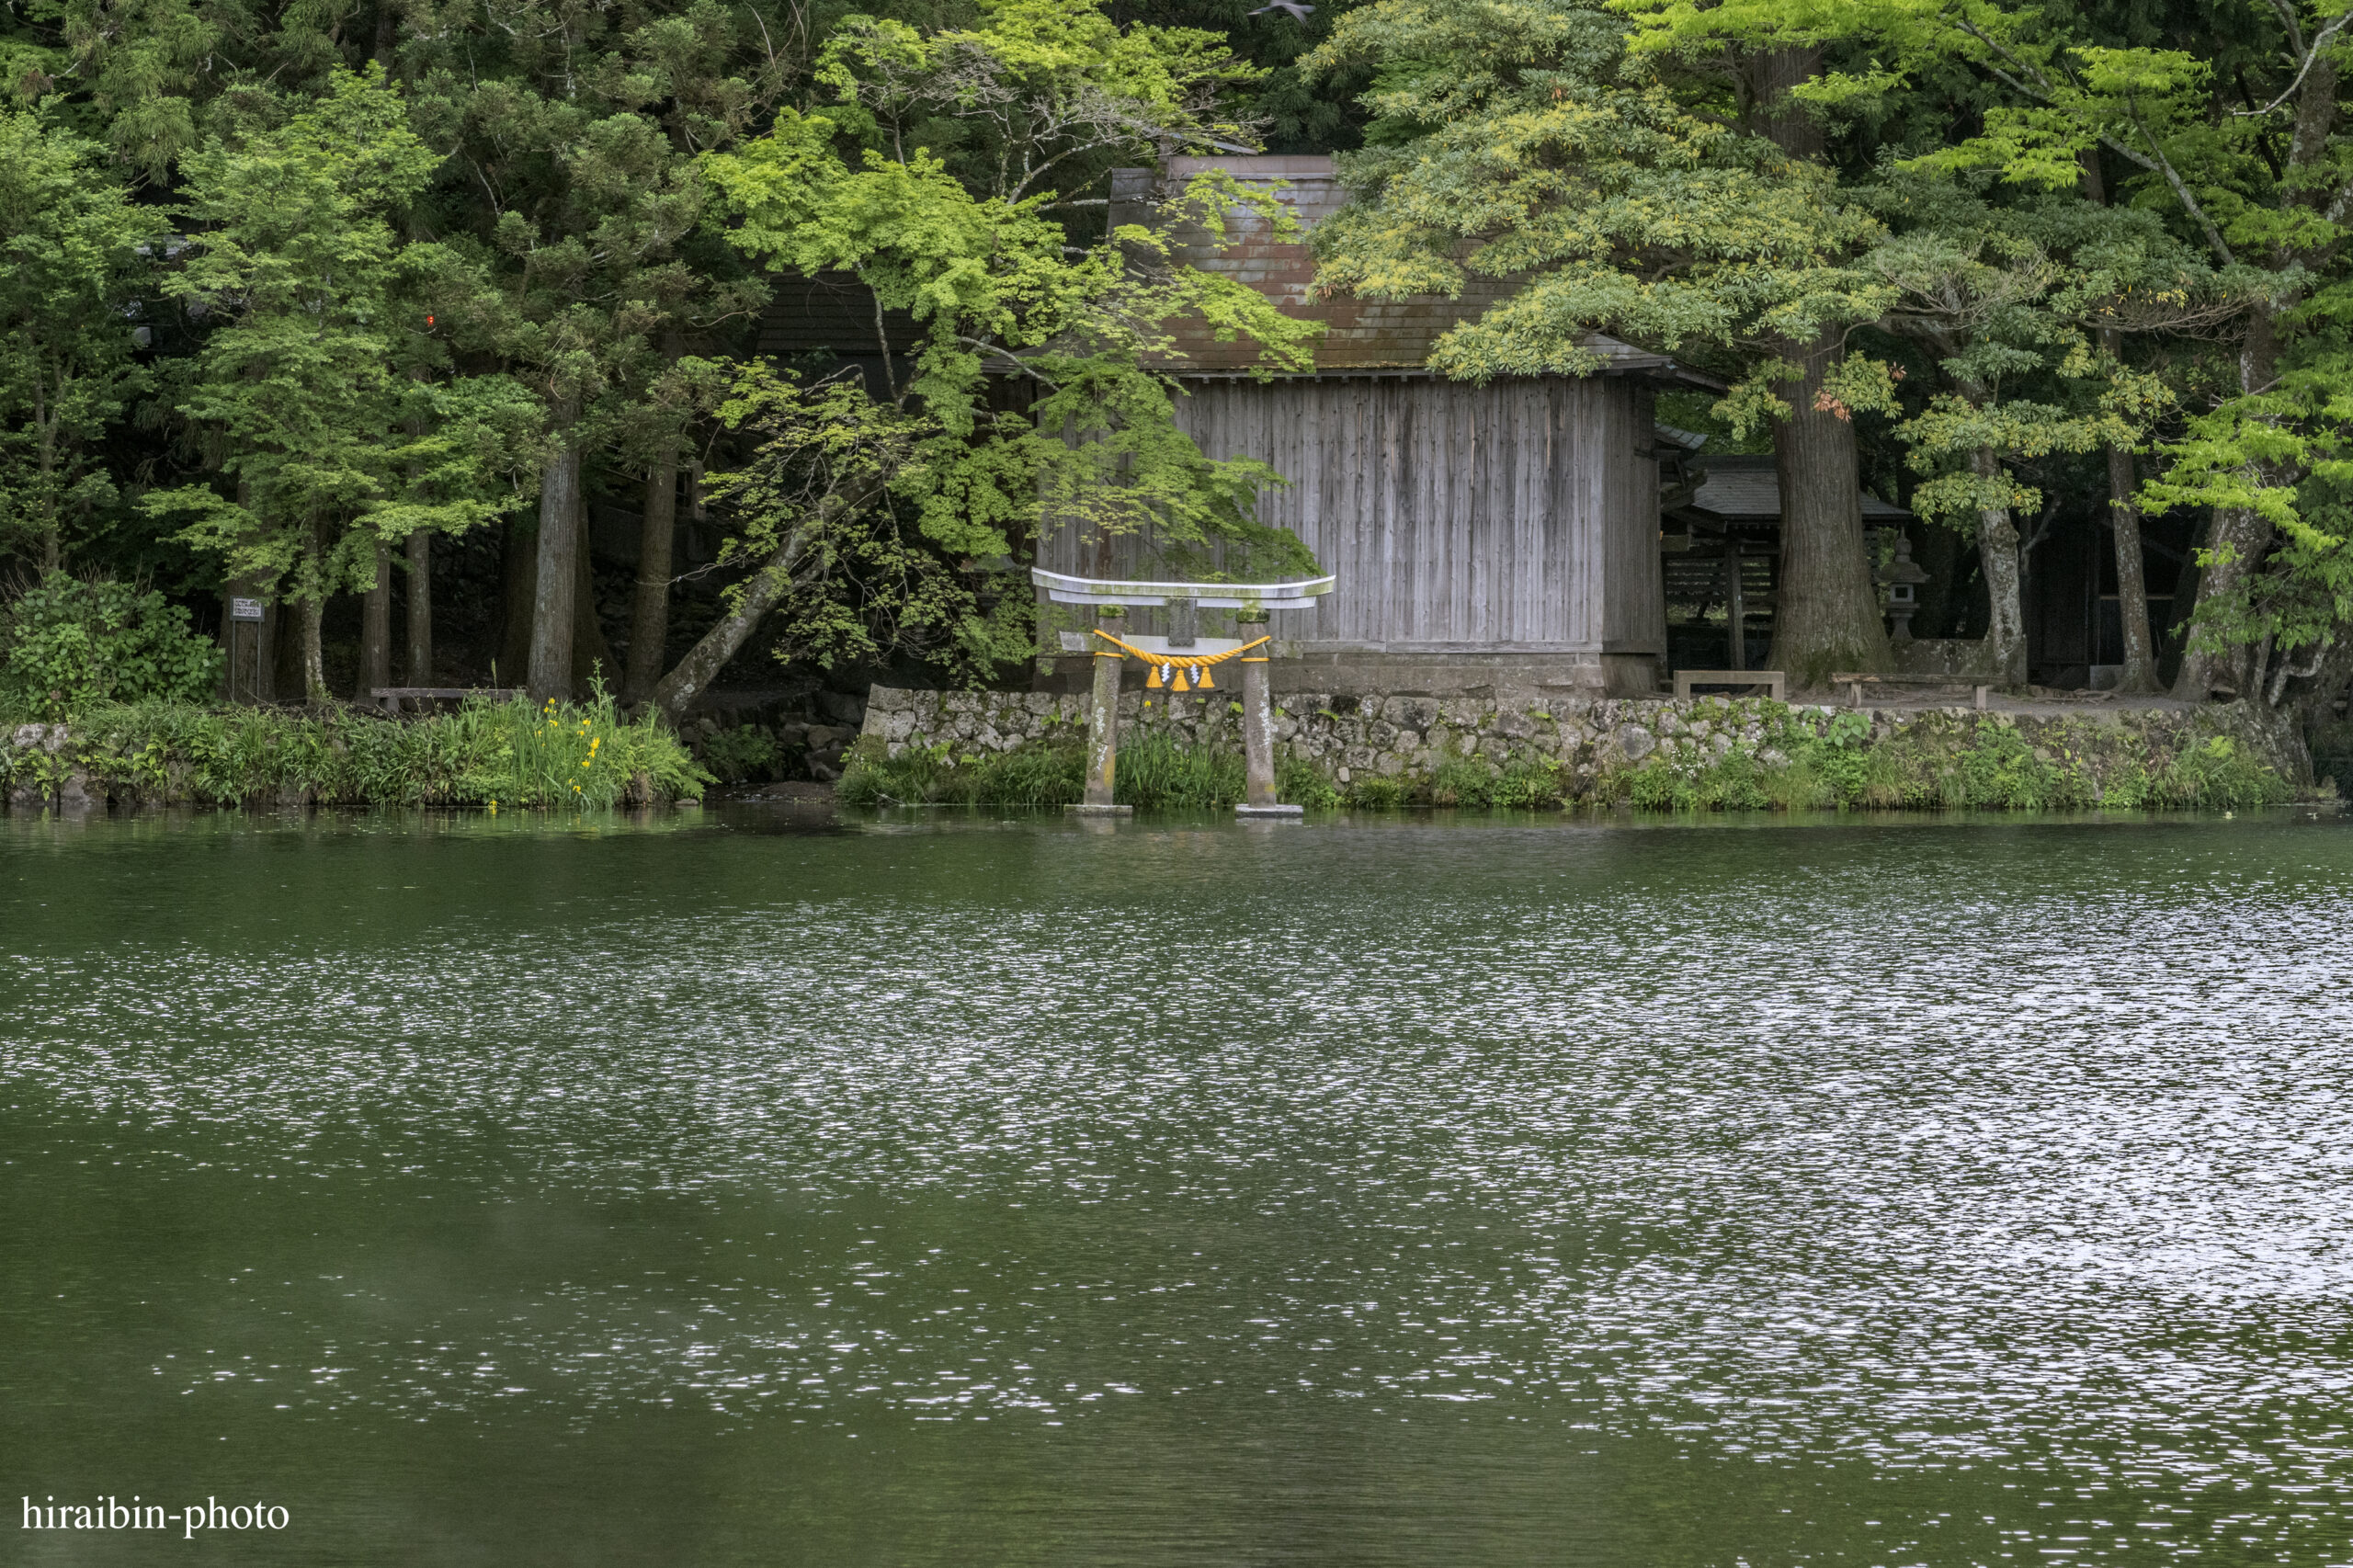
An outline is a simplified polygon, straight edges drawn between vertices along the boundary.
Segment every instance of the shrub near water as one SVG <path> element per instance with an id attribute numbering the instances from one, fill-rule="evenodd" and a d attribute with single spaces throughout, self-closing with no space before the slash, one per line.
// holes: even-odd
<path id="1" fill-rule="evenodd" d="M 85 582 L 54 571 L 0 611 L 0 715 L 56 721 L 104 703 L 152 701 L 202 703 L 210 699 L 220 678 L 222 656 L 215 643 L 190 631 L 186 609 L 168 604 L 161 594 L 113 581 Z"/>
<path id="2" fill-rule="evenodd" d="M 470 701 L 456 712 L 404 722 L 347 710 L 307 712 L 250 708 L 211 710 L 171 702 L 105 706 L 74 720 L 63 756 L 17 750 L 6 758 L 9 783 L 51 788 L 68 768 L 88 778 L 92 789 L 131 802 L 226 804 L 301 798 L 324 804 L 485 807 L 576 810 L 699 799 L 710 778 L 674 735 L 653 722 L 624 722 L 603 695 L 586 704 Z"/>

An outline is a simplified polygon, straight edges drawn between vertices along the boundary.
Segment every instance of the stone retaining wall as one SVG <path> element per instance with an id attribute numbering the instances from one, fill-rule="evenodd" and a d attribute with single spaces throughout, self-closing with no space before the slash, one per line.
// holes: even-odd
<path id="1" fill-rule="evenodd" d="M 1552 765 L 1567 797 L 1598 794 L 1631 772 L 1699 775 L 1735 756 L 1768 770 L 1790 764 L 1786 748 L 1828 740 L 1864 752 L 1900 741 L 1917 771 L 1989 744 L 2018 752 L 2048 767 L 2071 770 L 2075 796 L 2099 800 L 2118 780 L 2146 778 L 2202 746 L 2214 756 L 2235 756 L 2278 775 L 2283 793 L 2309 786 L 2309 765 L 2297 740 L 2256 722 L 2244 704 L 2128 707 L 2108 702 L 2068 711 L 1979 712 L 1961 707 L 1848 709 L 1777 703 L 1764 699 L 1560 699 L 1540 709 L 1531 700 L 1304 695 L 1279 699 L 1276 723 L 1279 749 L 1313 764 L 1344 791 L 1383 778 L 1412 788 L 1457 759 L 1480 758 L 1499 767 L 1533 759 Z M 959 758 L 1079 739 L 1085 733 L 1086 698 L 1046 693 L 914 691 L 877 687 L 870 694 L 860 745 L 894 757 L 909 746 L 938 747 Z M 1238 692 L 1207 696 L 1128 692 L 1121 697 L 1122 734 L 1157 730 L 1184 744 L 1240 747 Z"/>

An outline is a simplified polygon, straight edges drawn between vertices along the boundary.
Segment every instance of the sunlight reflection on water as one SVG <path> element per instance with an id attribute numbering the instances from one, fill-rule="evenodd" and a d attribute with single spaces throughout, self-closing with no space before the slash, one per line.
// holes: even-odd
<path id="1" fill-rule="evenodd" d="M 2092 1561 L 2232 1546 L 2222 1561 L 2337 1561 L 2348 1549 L 2353 1236 L 2344 958 L 2353 843 L 2340 829 L 2165 824 L 1606 831 L 1563 825 L 1257 835 L 1179 824 L 1082 836 L 1050 822 L 1017 830 L 445 844 L 419 869 L 417 846 L 264 854 L 227 867 L 292 920 L 119 919 L 140 881 L 122 862 L 85 863 L 84 924 L 19 925 L 0 990 L 0 1085 L 40 1088 L 58 1116 L 140 1126 L 137 1179 L 301 1183 L 326 1205 L 513 1193 L 518 1176 L 586 1203 L 686 1202 L 732 1221 L 644 1270 L 598 1230 L 520 1200 L 500 1223 L 517 1272 L 493 1293 L 377 1268 L 220 1287 L 294 1324 L 275 1369 L 191 1354 L 161 1376 L 188 1386 L 257 1380 L 290 1409 L 477 1414 L 530 1405 L 564 1419 L 678 1401 L 740 1421 L 1055 1420 L 1244 1389 L 1311 1422 L 1457 1405 L 1779 1464 L 2025 1475 L 2128 1497 L 2137 1520 L 2199 1519 L 2178 1539 L 2121 1526 L 2052 1550 Z M 2261 1485 L 2254 1512 L 2192 1508 L 2200 1494 Z M 421 903 L 392 929 L 352 913 L 400 895 Z M 2002 1522 L 2046 1542 L 2065 1527 L 2047 1516 Z"/>

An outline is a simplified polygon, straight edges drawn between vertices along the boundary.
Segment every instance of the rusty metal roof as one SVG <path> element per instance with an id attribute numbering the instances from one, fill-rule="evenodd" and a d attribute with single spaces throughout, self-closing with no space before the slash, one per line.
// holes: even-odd
<path id="1" fill-rule="evenodd" d="M 1256 214 L 1244 213 L 1229 222 L 1229 244 L 1221 252 L 1199 228 L 1179 228 L 1175 234 L 1191 266 L 1244 281 L 1276 301 L 1288 315 L 1326 323 L 1327 332 L 1314 351 L 1316 374 L 1428 375 L 1427 357 L 1442 334 L 1518 291 L 1519 281 L 1469 276 L 1460 297 L 1416 296 L 1396 301 L 1311 297 L 1316 265 L 1305 239 L 1278 244 Z M 1348 200 L 1328 155 L 1171 157 L 1163 168 L 1112 171 L 1112 222 L 1147 222 L 1152 204 L 1161 190 L 1177 188 L 1199 172 L 1223 171 L 1248 184 L 1283 182 L 1279 195 L 1305 230 L 1336 212 Z M 1219 342 L 1204 322 L 1171 324 L 1181 359 L 1162 366 L 1180 377 L 1220 377 L 1253 373 L 1260 364 L 1257 347 L 1249 341 Z M 1606 363 L 1606 373 L 1679 374 L 1672 358 L 1594 333 L 1584 341 Z"/>
<path id="2" fill-rule="evenodd" d="M 1701 476 L 1696 494 L 1675 512 L 1696 514 L 1703 522 L 1744 528 L 1778 525 L 1782 515 L 1779 484 L 1774 458 L 1768 455 L 1727 454 L 1696 458 Z M 1863 520 L 1867 527 L 1893 526 L 1910 519 L 1912 513 L 1864 492 L 1859 498 Z"/>

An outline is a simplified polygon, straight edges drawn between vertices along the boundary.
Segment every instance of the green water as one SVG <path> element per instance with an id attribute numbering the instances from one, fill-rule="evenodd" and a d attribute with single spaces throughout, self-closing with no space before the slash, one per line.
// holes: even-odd
<path id="1" fill-rule="evenodd" d="M 2347 1045 L 2353 835 L 2342 820 L 1632 824 L 1386 819 L 1251 830 L 1203 818 L 1086 830 L 1053 816 L 905 817 L 839 824 L 746 805 L 656 825 L 199 819 L 0 824 L 0 1561 L 33 1563 L 1722 1565 L 2353 1562 L 2353 1052 Z M 131 1498 L 284 1506 L 283 1530 L 24 1530 L 21 1507 Z"/>

